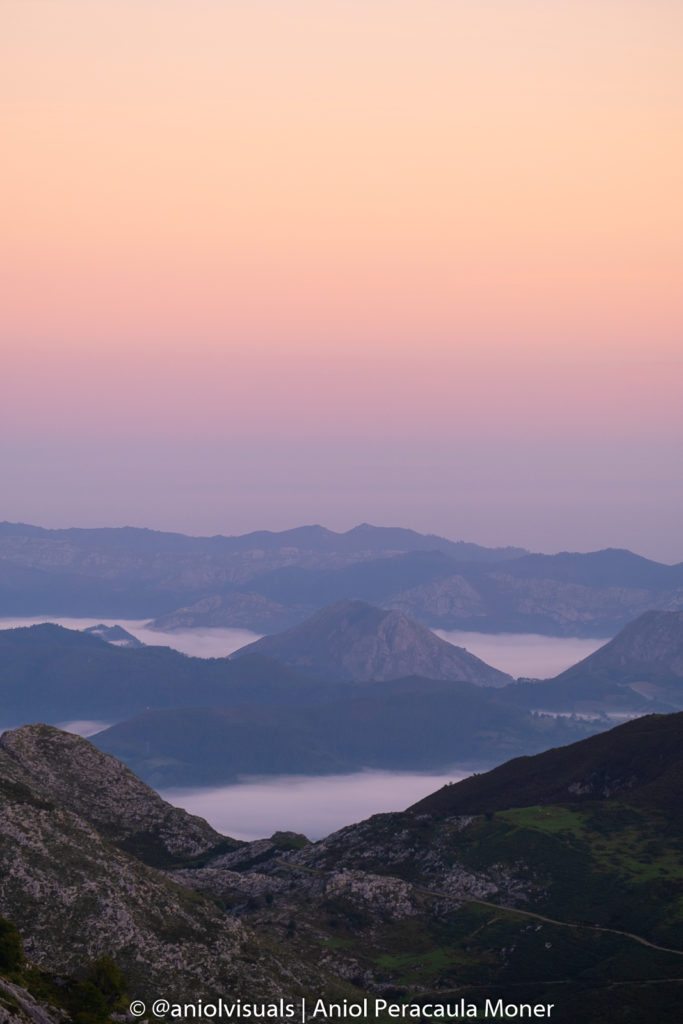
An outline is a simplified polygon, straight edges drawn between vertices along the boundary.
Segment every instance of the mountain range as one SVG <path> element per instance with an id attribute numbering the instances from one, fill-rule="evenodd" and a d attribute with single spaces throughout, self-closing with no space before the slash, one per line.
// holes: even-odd
<path id="1" fill-rule="evenodd" d="M 601 731 L 621 718 L 683 708 L 683 675 L 680 664 L 683 635 L 683 613 L 648 612 L 593 655 L 551 680 L 513 680 L 400 615 L 357 602 L 340 602 L 318 613 L 305 623 L 246 647 L 229 658 L 195 659 L 164 647 L 121 647 L 119 633 L 108 634 L 113 644 L 91 631 L 79 632 L 48 624 L 0 632 L 0 676 L 3 682 L 3 726 L 8 727 L 39 719 L 56 724 L 73 720 L 111 723 L 94 737 L 94 743 L 131 766 L 143 779 L 156 786 L 213 785 L 234 781 L 241 774 L 329 774 L 369 768 L 389 770 L 448 770 L 454 766 L 488 767 L 512 756 L 532 754 Z"/>
<path id="2" fill-rule="evenodd" d="M 683 606 L 683 564 L 667 566 L 615 548 L 591 553 L 531 554 L 520 548 L 488 548 L 401 529 L 364 525 L 339 534 L 316 525 L 275 533 L 263 531 L 238 537 L 199 538 L 135 528 L 49 530 L 23 524 L 1 523 L 0 528 L 0 615 L 95 616 L 126 619 L 149 618 L 161 630 L 206 626 L 241 627 L 267 634 L 292 627 L 327 605 L 344 599 L 360 600 L 400 612 L 431 628 L 502 632 L 530 632 L 561 636 L 610 636 L 647 609 L 680 610 Z"/>
<path id="3" fill-rule="evenodd" d="M 683 612 L 649 612 L 625 628 L 614 640 L 554 679 L 509 681 L 505 686 L 471 685 L 464 674 L 446 680 L 418 675 L 338 686 L 319 687 L 315 703 L 301 691 L 299 705 L 262 708 L 252 701 L 239 707 L 153 710 L 113 726 L 94 737 L 95 744 L 124 761 L 152 785 L 220 784 L 241 773 L 311 773 L 346 772 L 365 767 L 398 770 L 447 770 L 454 766 L 486 767 L 516 754 L 529 755 L 605 729 L 622 719 L 683 709 Z M 364 666 L 382 664 L 375 659 L 378 643 L 389 635 L 380 628 L 395 615 L 355 603 L 340 603 L 319 613 L 303 625 L 245 647 L 230 658 L 233 665 L 264 651 L 302 673 L 312 669 L 338 679 L 353 661 L 362 623 L 367 628 Z M 405 650 L 400 633 L 397 641 L 399 661 Z M 473 659 L 480 680 L 486 681 L 480 665 Z"/>
<path id="4" fill-rule="evenodd" d="M 150 1000 L 162 993 L 173 1003 L 211 1001 L 300 1004 L 302 997 L 358 1004 L 384 999 L 382 1020 L 448 1005 L 456 1017 L 520 1016 L 520 1004 L 561 1024 L 648 1020 L 648 1024 L 671 1024 L 681 1007 L 683 940 L 683 759 L 683 714 L 648 716 L 559 750 L 517 760 L 439 791 L 402 812 L 376 815 L 313 844 L 291 832 L 245 844 L 220 835 L 200 819 L 170 807 L 119 763 L 82 739 L 44 725 L 27 726 L 0 736 L 0 1011 L 6 1024 L 100 1021 L 124 1012 L 130 999 Z"/>
<path id="5" fill-rule="evenodd" d="M 510 678 L 399 615 L 348 601 L 317 615 L 293 632 L 312 645 L 308 654 L 302 647 L 303 667 L 294 656 L 290 666 L 245 647 L 238 658 L 194 659 L 165 647 L 120 647 L 97 635 L 46 624 L 0 632 L 0 676 L 4 682 L 3 726 L 14 726 L 36 718 L 56 724 L 71 720 L 117 723 L 96 736 L 95 743 L 125 761 L 146 780 L 158 786 L 225 783 L 244 773 L 322 773 L 355 771 L 365 767 L 420 770 L 467 762 L 486 766 L 517 753 L 531 753 L 587 734 L 594 726 L 562 719 L 542 718 L 499 697 Z M 385 676 L 422 666 L 428 668 L 433 677 L 412 674 L 392 679 Z M 287 651 L 293 652 L 291 632 L 281 637 Z M 349 679 L 349 664 L 359 671 L 360 679 Z M 317 652 L 318 661 L 312 666 L 310 651 Z"/>

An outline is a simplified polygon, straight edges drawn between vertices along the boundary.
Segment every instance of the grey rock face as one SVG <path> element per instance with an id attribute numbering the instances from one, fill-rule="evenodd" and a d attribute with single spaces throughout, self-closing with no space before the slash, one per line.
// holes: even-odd
<path id="1" fill-rule="evenodd" d="M 0 747 L 0 914 L 19 928 L 27 957 L 46 969 L 71 973 L 102 954 L 112 956 L 124 971 L 135 995 L 144 998 L 167 991 L 188 998 L 200 991 L 208 995 L 248 993 L 268 996 L 287 989 L 276 961 L 259 947 L 248 927 L 221 909 L 212 898 L 205 898 L 116 847 L 103 834 L 123 843 L 140 829 L 151 828 L 174 855 L 212 848 L 217 834 L 203 821 L 171 808 L 120 765 L 79 738 L 44 726 L 29 726 L 4 735 Z"/>
<path id="2" fill-rule="evenodd" d="M 596 670 L 609 669 L 620 669 L 632 667 L 639 670 L 670 673 L 683 678 L 683 611 L 648 611 L 626 627 L 613 640 L 583 662 Z"/>
<path id="3" fill-rule="evenodd" d="M 435 679 L 458 680 L 486 686 L 504 686 L 512 680 L 510 676 L 491 667 L 465 650 L 443 641 L 426 628 L 412 621 L 397 611 L 388 611 L 357 601 L 341 601 L 322 610 L 303 623 L 281 634 L 265 637 L 235 652 L 233 659 L 248 653 L 260 653 L 300 670 L 335 679 L 362 681 L 382 681 L 414 675 Z"/>
<path id="4" fill-rule="evenodd" d="M 253 629 L 256 622 L 262 628 L 281 628 L 281 623 L 291 618 L 287 608 L 258 594 L 250 593 L 237 592 L 227 595 L 214 594 L 209 595 L 190 605 L 154 619 L 149 625 L 152 629 L 167 632 L 190 628 L 217 628 L 224 627 Z"/>
<path id="5" fill-rule="evenodd" d="M 64 1018 L 62 1013 L 54 1008 L 40 1004 L 32 995 L 20 986 L 0 978 L 0 1024 L 62 1024 Z"/>
<path id="6" fill-rule="evenodd" d="M 0 736 L 0 753 L 12 761 L 13 766 L 32 787 L 63 803 L 76 815 L 89 823 L 111 842 L 126 849 L 138 842 L 142 852 L 163 860 L 196 856 L 209 850 L 224 839 L 207 822 L 167 803 L 120 762 L 102 752 L 80 737 L 45 725 L 35 725 L 6 732 Z"/>

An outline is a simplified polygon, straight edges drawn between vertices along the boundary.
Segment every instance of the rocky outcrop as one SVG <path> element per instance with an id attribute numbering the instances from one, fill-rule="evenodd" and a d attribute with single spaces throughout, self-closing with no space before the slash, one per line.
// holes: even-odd
<path id="1" fill-rule="evenodd" d="M 111 956 L 121 967 L 135 995 L 143 998 L 169 991 L 185 997 L 232 994 L 265 997 L 288 990 L 278 963 L 257 941 L 246 926 L 223 910 L 212 897 L 204 897 L 111 844 L 103 835 L 124 840 L 142 826 L 158 830 L 172 852 L 207 849 L 217 836 L 207 824 L 168 807 L 121 766 L 74 736 L 41 726 L 28 726 L 3 736 L 0 751 L 0 914 L 19 928 L 26 957 L 47 970 L 72 973 L 101 955 Z M 130 824 L 125 823 L 125 807 L 130 806 Z M 96 807 L 98 793 L 103 803 Z"/>
<path id="2" fill-rule="evenodd" d="M 97 829 L 107 840 L 123 849 L 136 852 L 142 859 L 155 864 L 168 864 L 197 856 L 224 844 L 225 840 L 204 820 L 167 803 L 119 761 L 103 753 L 80 737 L 45 725 L 34 725 L 6 732 L 0 736 L 0 754 L 35 792 L 42 792 L 52 801 L 57 800 L 78 817 Z"/>
<path id="3" fill-rule="evenodd" d="M 427 814 L 419 822 L 397 813 L 376 815 L 360 823 L 347 827 L 287 858 L 290 865 L 326 872 L 336 879 L 334 889 L 364 889 L 358 880 L 359 870 L 366 879 L 388 875 L 418 889 L 427 889 L 450 901 L 452 906 L 474 899 L 489 899 L 503 896 L 505 902 L 526 902 L 530 886 L 521 885 L 514 872 L 500 864 L 490 871 L 475 871 L 453 860 L 453 836 L 465 832 L 473 821 L 472 815 L 451 817 L 445 822 L 432 821 Z M 407 914 L 408 889 L 400 889 L 401 899 Z M 398 900 L 399 889 L 386 901 Z"/>
<path id="4" fill-rule="evenodd" d="M 486 603 L 483 597 L 464 576 L 456 574 L 396 593 L 386 601 L 386 606 L 422 621 L 436 625 L 442 622 L 449 623 L 459 620 L 467 620 L 485 617 L 487 613 Z"/>
<path id="5" fill-rule="evenodd" d="M 64 1016 L 62 1011 L 38 1001 L 23 987 L 4 979 L 0 978 L 0 1024 L 63 1024 Z"/>
<path id="6" fill-rule="evenodd" d="M 599 587 L 553 579 L 537 578 L 519 578 L 503 572 L 495 572 L 487 575 L 487 583 L 494 586 L 498 600 L 507 607 L 510 618 L 522 622 L 546 621 L 553 624 L 558 635 L 582 635 L 590 632 L 591 627 L 598 624 L 604 635 L 608 635 L 628 620 L 653 607 L 676 600 L 675 593 L 636 586 L 615 586 Z M 681 606 L 683 602 L 683 591 L 678 597 Z"/>

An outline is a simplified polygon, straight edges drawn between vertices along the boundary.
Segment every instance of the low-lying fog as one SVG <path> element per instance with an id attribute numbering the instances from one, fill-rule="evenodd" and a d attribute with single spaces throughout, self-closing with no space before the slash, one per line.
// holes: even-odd
<path id="1" fill-rule="evenodd" d="M 515 677 L 548 678 L 557 675 L 586 657 L 605 644 L 611 638 L 557 638 L 534 634 L 487 634 L 459 631 L 433 630 L 436 634 L 452 644 L 462 647 L 492 666 L 508 673 Z"/>
<path id="2" fill-rule="evenodd" d="M 219 832 L 247 840 L 269 836 L 278 829 L 302 832 L 312 839 L 319 839 L 342 826 L 364 819 L 373 813 L 404 809 L 449 781 L 457 781 L 470 773 L 461 766 L 445 775 L 432 775 L 370 771 L 351 774 L 319 777 L 293 776 L 242 778 L 238 784 L 216 788 L 168 790 L 162 794 L 169 801 L 207 819 Z M 515 676 L 545 678 L 559 673 L 600 647 L 606 640 L 571 638 L 551 638 L 538 635 L 512 634 L 491 635 L 458 631 L 435 631 L 444 639 L 468 650 L 488 663 Z M 202 657 L 222 657 L 258 638 L 258 634 L 242 629 L 188 629 L 173 633 L 160 633 L 146 628 L 146 620 L 105 620 L 98 618 L 55 618 L 49 620 L 71 629 L 83 629 L 102 622 L 106 625 L 119 625 L 146 644 L 168 646 L 187 654 Z M 62 728 L 88 736 L 113 723 L 86 721 L 60 722 Z M 45 621 L 45 617 L 0 619 L 0 629 L 30 625 Z"/>
<path id="3" fill-rule="evenodd" d="M 136 620 L 91 618 L 42 617 L 0 618 L 0 630 L 33 625 L 48 621 L 70 629 L 81 630 L 100 624 L 108 626 L 119 625 L 145 644 L 152 646 L 167 646 L 189 655 L 208 658 L 223 657 L 260 638 L 260 634 L 245 629 L 231 628 L 205 628 L 189 629 L 171 633 L 160 632 L 147 628 L 148 619 Z"/>
<path id="4" fill-rule="evenodd" d="M 343 826 L 362 820 L 375 813 L 402 810 L 449 782 L 459 781 L 471 773 L 455 767 L 449 774 L 431 775 L 396 772 L 366 771 L 352 774 L 317 777 L 302 776 L 244 777 L 239 784 L 214 788 L 164 790 L 161 794 L 168 801 L 204 818 L 221 833 L 245 840 L 267 837 L 279 830 L 301 832 L 311 839 L 319 839 Z"/>
<path id="5" fill-rule="evenodd" d="M 546 678 L 558 674 L 599 648 L 610 639 L 558 638 L 532 634 L 488 634 L 471 632 L 435 630 L 436 634 L 451 643 L 463 647 L 489 664 L 516 677 Z M 147 620 L 54 617 L 48 619 L 44 617 L 0 618 L 0 630 L 50 621 L 71 629 L 84 629 L 97 624 L 119 625 L 145 644 L 170 647 L 187 654 L 199 657 L 223 657 L 259 638 L 260 634 L 245 629 L 219 628 L 186 629 L 171 633 L 158 632 L 146 627 Z"/>

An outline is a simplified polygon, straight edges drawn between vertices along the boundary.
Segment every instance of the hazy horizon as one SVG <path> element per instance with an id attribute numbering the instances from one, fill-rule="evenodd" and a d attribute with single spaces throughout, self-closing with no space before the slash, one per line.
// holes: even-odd
<path id="1" fill-rule="evenodd" d="M 399 527 L 489 547 L 522 547 L 534 553 L 585 552 L 619 547 L 667 565 L 683 562 L 679 524 L 683 514 L 683 429 L 655 446 L 629 439 L 623 449 L 605 450 L 588 458 L 580 443 L 571 449 L 538 451 L 535 444 L 511 454 L 502 441 L 491 442 L 466 458 L 445 452 L 441 458 L 402 438 L 373 444 L 369 438 L 360 449 L 332 444 L 324 456 L 311 440 L 244 442 L 242 454 L 214 439 L 190 445 L 174 439 L 139 444 L 118 441 L 106 451 L 80 438 L 15 443 L 0 453 L 0 467 L 8 484 L 0 516 L 5 520 L 49 529 L 131 527 L 198 536 L 237 536 L 261 530 L 278 532 L 306 525 L 320 525 L 341 534 L 367 521 L 377 526 Z M 135 471 L 125 491 L 117 483 L 132 466 Z M 447 484 L 449 473 L 459 480 L 457 492 Z M 45 494 L 49 494 L 49 517 L 45 511 Z"/>
<path id="2" fill-rule="evenodd" d="M 62 0 L 57 4 L 4 0 L 0 17 L 0 53 L 6 84 L 3 114 L 8 151 L 1 205 L 0 269 L 4 282 L 2 431 L 3 518 L 55 526 L 125 524 L 206 535 L 282 529 L 314 521 L 342 531 L 361 521 L 389 523 L 491 546 L 517 545 L 544 552 L 622 547 L 671 564 L 683 561 L 683 285 L 680 241 L 683 230 L 683 4 L 662 0 L 597 5 L 593 0 L 489 0 L 485 3 L 394 0 L 260 0 L 254 3 Z"/>

